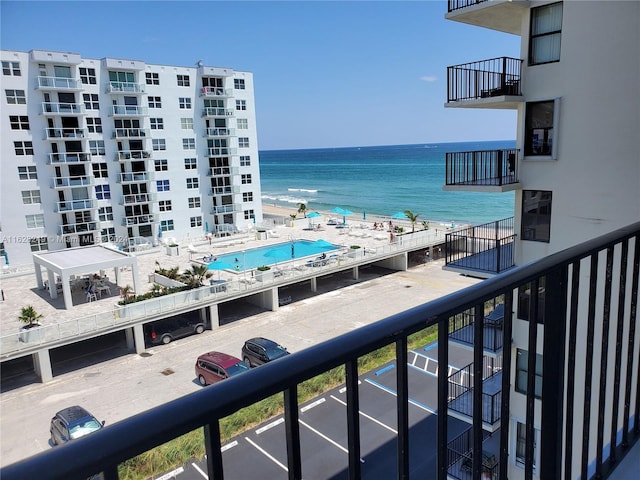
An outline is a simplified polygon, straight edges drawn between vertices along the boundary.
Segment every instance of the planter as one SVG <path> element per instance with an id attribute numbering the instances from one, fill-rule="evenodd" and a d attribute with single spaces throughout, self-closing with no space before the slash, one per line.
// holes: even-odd
<path id="1" fill-rule="evenodd" d="M 273 276 L 273 271 L 271 270 L 256 270 L 255 273 L 255 279 L 260 282 L 266 283 L 273 282 L 274 277 Z"/>
<path id="2" fill-rule="evenodd" d="M 20 327 L 19 340 L 24 343 L 33 342 L 38 342 L 43 340 L 44 336 L 44 332 L 40 324 L 35 324 L 33 325 Z"/>
<path id="3" fill-rule="evenodd" d="M 166 251 L 167 255 L 172 256 L 178 256 L 179 254 L 179 246 L 175 245 L 177 246 L 168 246 L 166 247 Z"/>

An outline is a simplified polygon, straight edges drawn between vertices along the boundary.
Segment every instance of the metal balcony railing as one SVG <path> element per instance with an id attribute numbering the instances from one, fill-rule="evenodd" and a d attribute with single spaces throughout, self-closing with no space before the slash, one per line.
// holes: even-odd
<path id="1" fill-rule="evenodd" d="M 205 132 L 205 136 L 212 137 L 226 137 L 235 136 L 235 129 L 229 128 L 208 128 Z"/>
<path id="2" fill-rule="evenodd" d="M 229 117 L 235 115 L 235 109 L 230 109 L 219 107 L 205 107 L 202 112 L 203 117 Z"/>
<path id="3" fill-rule="evenodd" d="M 94 184 L 94 176 L 70 176 L 68 177 L 57 177 L 52 179 L 52 188 L 59 188 L 76 187 L 89 186 Z"/>
<path id="4" fill-rule="evenodd" d="M 640 221 L 520 267 L 480 283 L 309 348 L 116 423 L 90 435 L 1 469 L 3 480 L 39 478 L 45 471 L 48 479 L 84 478 L 102 471 L 106 480 L 118 479 L 118 464 L 202 426 L 208 478 L 224 479 L 219 420 L 231 413 L 275 394 L 284 395 L 284 430 L 281 461 L 291 479 L 303 477 L 297 385 L 335 367 L 344 367 L 346 402 L 343 415 L 348 478 L 362 478 L 358 358 L 389 344 L 395 345 L 396 402 L 394 444 L 397 455 L 393 478 L 409 478 L 411 469 L 423 463 L 424 449 L 411 445 L 423 439 L 410 436 L 408 371 L 408 336 L 429 327 L 438 325 L 438 365 L 449 365 L 448 326 L 451 316 L 475 309 L 474 367 L 482 365 L 483 308 L 486 302 L 501 296 L 511 306 L 520 287 L 531 283 L 535 292 L 543 278 L 546 286 L 545 324 L 513 322 L 512 308 L 504 309 L 502 392 L 508 392 L 512 381 L 511 360 L 513 326 L 526 337 L 528 370 L 524 412 L 519 412 L 527 438 L 536 440 L 524 441 L 522 476 L 548 478 L 606 477 L 640 436 L 637 426 L 640 399 L 636 394 L 640 378 L 636 340 L 638 289 L 640 276 Z M 449 459 L 448 370 L 440 367 L 437 373 L 437 414 L 434 436 L 437 464 L 434 475 L 420 477 L 447 480 Z M 473 395 L 474 428 L 469 440 L 470 474 L 477 480 L 483 475 L 482 395 Z M 495 460 L 500 472 L 507 472 L 508 458 L 516 458 L 509 427 L 499 432 L 499 448 Z M 542 398 L 535 399 L 537 350 L 544 353 L 542 365 Z M 501 418 L 509 418 L 511 407 L 509 394 L 500 398 Z M 389 454 L 367 456 L 367 469 L 375 468 L 374 461 L 386 461 Z M 483 391 L 482 373 L 473 375 L 473 391 Z M 530 305 L 530 318 L 536 318 L 539 306 L 535 300 Z"/>
<path id="5" fill-rule="evenodd" d="M 99 229 L 99 223 L 94 221 L 79 223 L 60 225 L 58 229 L 59 235 L 64 235 L 80 233 L 84 233 L 96 231 Z"/>
<path id="6" fill-rule="evenodd" d="M 517 155 L 518 149 L 505 149 L 501 150 L 490 150 L 459 152 L 446 152 L 446 185 L 491 187 L 517 183 L 519 181 L 517 167 Z"/>
<path id="7" fill-rule="evenodd" d="M 155 178 L 155 172 L 127 172 L 125 173 L 120 173 L 118 179 L 118 183 L 125 183 L 144 182 L 153 181 Z"/>
<path id="8" fill-rule="evenodd" d="M 97 208 L 97 201 L 92 199 L 84 199 L 80 200 L 75 200 L 63 201 L 57 202 L 56 207 L 56 212 L 62 212 L 80 210 L 94 209 Z"/>
<path id="9" fill-rule="evenodd" d="M 148 115 L 148 107 L 145 107 L 133 105 L 114 105 L 111 107 L 110 116 L 144 116 Z"/>
<path id="10" fill-rule="evenodd" d="M 210 211 L 211 214 L 221 214 L 232 213 L 235 211 L 239 211 L 238 207 L 233 205 L 234 204 L 228 204 L 230 205 L 216 206 L 212 207 Z"/>
<path id="11" fill-rule="evenodd" d="M 449 376 L 449 387 L 448 394 L 449 402 L 448 406 L 450 410 L 471 418 L 473 417 L 474 375 L 481 375 L 483 384 L 483 389 L 487 389 L 485 383 L 489 383 L 490 379 L 496 376 L 493 383 L 500 382 L 498 377 L 502 370 L 501 358 L 484 356 L 482 360 L 482 367 L 478 372 L 474 368 L 474 362 L 468 365 L 455 372 Z M 487 392 L 480 390 L 482 394 L 482 422 L 489 425 L 493 425 L 500 420 L 500 413 L 501 391 L 494 388 Z"/>
<path id="12" fill-rule="evenodd" d="M 154 193 L 140 193 L 138 194 L 130 194 L 122 196 L 120 204 L 124 205 L 133 204 L 157 202 L 157 195 Z"/>
<path id="13" fill-rule="evenodd" d="M 107 87 L 106 93 L 120 93 L 137 94 L 141 94 L 145 93 L 145 84 L 140 84 L 128 82 L 110 82 Z"/>
<path id="14" fill-rule="evenodd" d="M 447 102 L 469 100 L 506 95 L 511 96 L 521 96 L 521 59 L 505 57 L 491 59 L 448 67 L 447 72 Z"/>
<path id="15" fill-rule="evenodd" d="M 216 87 L 202 87 L 201 90 L 201 96 L 208 97 L 231 97 L 233 94 L 233 89 L 228 89 Z"/>
<path id="16" fill-rule="evenodd" d="M 63 77 L 59 77 L 39 76 L 37 79 L 37 89 L 60 90 L 78 90 L 82 88 L 81 85 L 80 80 L 69 78 Z"/>
<path id="17" fill-rule="evenodd" d="M 45 139 L 58 139 L 62 138 L 67 139 L 72 139 L 85 138 L 87 135 L 87 130 L 82 128 L 46 128 L 45 131 Z"/>
<path id="18" fill-rule="evenodd" d="M 158 216 L 154 214 L 144 214 L 142 215 L 128 216 L 122 219 L 122 225 L 125 226 L 137 225 L 155 223 L 159 222 Z"/>
<path id="19" fill-rule="evenodd" d="M 236 148 L 226 147 L 213 147 L 211 148 L 207 148 L 207 156 L 211 157 L 235 155 L 237 153 L 237 149 Z"/>
<path id="20" fill-rule="evenodd" d="M 144 150 L 128 150 L 126 151 L 120 151 L 116 152 L 115 160 L 118 161 L 124 160 L 139 159 L 144 159 L 151 158 L 151 152 Z"/>
<path id="21" fill-rule="evenodd" d="M 130 128 L 117 128 L 113 133 L 113 138 L 117 139 L 124 138 L 122 139 L 131 138 L 148 138 L 150 135 L 150 129 Z"/>
<path id="22" fill-rule="evenodd" d="M 449 478 L 461 480 L 473 480 L 472 472 L 473 468 L 473 458 L 472 454 L 473 442 L 473 428 L 469 428 L 447 444 L 448 456 L 447 466 Z M 483 430 L 482 471 L 483 475 L 482 479 L 498 480 L 499 476 L 499 465 L 497 461 L 499 454 L 492 435 Z"/>
<path id="23" fill-rule="evenodd" d="M 76 115 L 86 113 L 86 109 L 84 104 L 67 103 L 63 103 L 43 102 L 41 106 L 41 113 L 44 114 Z"/>
<path id="24" fill-rule="evenodd" d="M 475 332 L 474 325 L 474 314 L 472 310 L 468 312 L 464 312 L 453 317 L 449 325 L 449 338 L 460 342 L 467 345 L 473 345 Z M 483 334 L 483 349 L 488 352 L 497 353 L 502 349 L 502 340 L 503 338 L 502 325 L 489 325 L 485 324 Z"/>
<path id="25" fill-rule="evenodd" d="M 75 152 L 73 153 L 52 153 L 48 154 L 47 164 L 67 163 L 90 162 L 92 157 L 91 152 Z"/>

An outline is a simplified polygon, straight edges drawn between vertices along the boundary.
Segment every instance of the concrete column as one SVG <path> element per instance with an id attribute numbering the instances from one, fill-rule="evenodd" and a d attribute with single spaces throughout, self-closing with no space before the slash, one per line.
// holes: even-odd
<path id="1" fill-rule="evenodd" d="M 49 269 L 47 269 L 47 278 L 49 289 L 49 293 L 51 298 L 53 299 L 57 298 L 57 288 L 56 284 L 55 275 L 53 271 Z"/>
<path id="2" fill-rule="evenodd" d="M 51 381 L 53 377 L 50 357 L 48 349 L 36 352 L 32 357 L 34 364 L 34 368 L 36 373 L 40 378 L 42 383 L 45 383 Z"/>
<path id="3" fill-rule="evenodd" d="M 206 307 L 203 307 L 199 309 L 199 318 L 201 322 L 206 323 L 207 318 L 206 311 Z"/>
<path id="4" fill-rule="evenodd" d="M 208 307 L 211 321 L 211 329 L 214 330 L 220 327 L 220 323 L 218 305 L 219 304 L 213 304 Z"/>
<path id="5" fill-rule="evenodd" d="M 131 351 L 135 350 L 135 341 L 133 333 L 133 330 L 130 328 L 124 330 L 125 334 L 126 340 L 127 349 Z"/>
<path id="6" fill-rule="evenodd" d="M 317 292 L 317 277 L 312 277 L 310 283 L 311 287 L 311 291 L 313 292 Z"/>
<path id="7" fill-rule="evenodd" d="M 42 275 L 41 268 L 39 264 L 36 263 L 34 264 L 35 268 L 35 274 L 38 288 L 42 289 L 44 288 Z"/>
<path id="8" fill-rule="evenodd" d="M 359 280 L 359 268 L 360 267 L 356 266 L 352 268 L 352 275 L 354 280 Z"/>
<path id="9" fill-rule="evenodd" d="M 70 283 L 69 277 L 64 277 L 63 275 L 62 280 L 62 287 L 64 303 L 67 310 L 73 308 L 73 302 Z"/>
<path id="10" fill-rule="evenodd" d="M 139 354 L 145 351 L 144 333 L 142 324 L 138 324 L 130 328 L 125 330 L 127 345 L 128 349 L 135 350 L 135 353 Z"/>
<path id="11" fill-rule="evenodd" d="M 279 297 L 278 288 L 276 287 L 269 290 L 269 293 L 271 293 L 271 311 L 277 311 L 279 307 Z"/>

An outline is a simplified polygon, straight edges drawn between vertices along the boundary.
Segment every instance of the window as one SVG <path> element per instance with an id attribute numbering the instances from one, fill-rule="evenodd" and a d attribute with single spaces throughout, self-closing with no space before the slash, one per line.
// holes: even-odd
<path id="1" fill-rule="evenodd" d="M 113 219 L 113 214 L 112 207 L 110 206 L 106 206 L 104 207 L 100 207 L 98 210 L 98 217 L 100 221 L 112 221 Z"/>
<path id="2" fill-rule="evenodd" d="M 194 217 L 190 217 L 190 226 L 193 227 L 202 227 L 202 217 L 200 216 L 196 216 Z"/>
<path id="3" fill-rule="evenodd" d="M 250 156 L 240 156 L 239 158 L 240 162 L 240 166 L 250 166 L 251 164 Z"/>
<path id="4" fill-rule="evenodd" d="M 91 133 L 102 133 L 102 130 L 101 119 L 97 117 L 93 117 L 95 118 L 86 118 L 87 128 L 88 132 Z"/>
<path id="5" fill-rule="evenodd" d="M 190 86 L 190 79 L 188 75 L 177 75 L 177 85 L 180 86 L 186 86 L 184 87 Z"/>
<path id="6" fill-rule="evenodd" d="M 516 364 L 516 374 L 515 391 L 526 395 L 527 391 L 528 365 L 528 352 L 525 350 L 517 349 Z M 542 389 L 542 368 L 543 360 L 542 355 L 536 353 L 535 380 L 534 396 L 540 400 Z"/>
<path id="7" fill-rule="evenodd" d="M 162 200 L 164 201 L 159 201 L 159 211 L 164 212 L 173 210 L 172 209 L 172 201 L 170 200 Z"/>
<path id="8" fill-rule="evenodd" d="M 99 178 L 108 178 L 108 171 L 107 164 L 105 163 L 93 163 L 92 165 L 93 173 L 94 177 Z"/>
<path id="9" fill-rule="evenodd" d="M 241 176 L 241 183 L 244 184 L 250 184 L 252 183 L 251 174 L 244 174 L 242 175 Z"/>
<path id="10" fill-rule="evenodd" d="M 110 186 L 108 185 L 96 185 L 95 187 L 96 197 L 98 200 L 109 199 L 111 198 L 110 191 Z"/>
<path id="11" fill-rule="evenodd" d="M 239 137 L 238 139 L 240 149 L 241 148 L 249 148 L 249 138 L 247 137 Z"/>
<path id="12" fill-rule="evenodd" d="M 181 129 L 186 130 L 193 130 L 193 127 L 194 123 L 192 118 L 182 118 L 180 119 L 181 123 Z"/>
<path id="13" fill-rule="evenodd" d="M 237 128 L 240 129 L 248 129 L 248 119 L 237 119 Z"/>
<path id="14" fill-rule="evenodd" d="M 244 219 L 246 220 L 250 220 L 254 218 L 255 217 L 254 210 L 252 209 L 248 210 L 245 210 L 244 213 Z"/>
<path id="15" fill-rule="evenodd" d="M 201 206 L 201 201 L 200 197 L 189 197 L 188 200 L 188 207 L 191 208 L 200 208 Z"/>
<path id="16" fill-rule="evenodd" d="M 14 76 L 21 76 L 20 66 L 19 62 L 7 61 L 2 61 L 2 63 L 3 75 Z"/>
<path id="17" fill-rule="evenodd" d="M 115 228 L 113 227 L 109 227 L 107 228 L 103 228 L 101 231 L 101 241 L 104 242 L 114 242 L 116 241 Z"/>
<path id="18" fill-rule="evenodd" d="M 167 171 L 168 169 L 168 162 L 165 158 L 161 160 L 154 160 L 155 171 Z"/>
<path id="19" fill-rule="evenodd" d="M 96 84 L 97 82 L 95 68 L 89 68 L 79 67 L 79 72 L 82 85 L 83 84 Z"/>
<path id="20" fill-rule="evenodd" d="M 23 204 L 40 204 L 41 202 L 40 191 L 38 190 L 26 190 L 28 191 L 23 191 L 21 192 L 22 196 Z"/>
<path id="21" fill-rule="evenodd" d="M 85 107 L 87 110 L 91 109 L 98 110 L 99 108 L 99 99 L 98 94 L 83 94 L 83 99 Z"/>
<path id="22" fill-rule="evenodd" d="M 32 155 L 34 154 L 32 142 L 30 141 L 14 141 L 14 147 L 16 155 Z"/>
<path id="23" fill-rule="evenodd" d="M 253 200 L 253 192 L 243 192 L 243 202 L 252 202 Z"/>
<path id="24" fill-rule="evenodd" d="M 89 149 L 92 155 L 105 155 L 105 144 L 103 140 L 91 140 L 87 143 L 89 144 Z"/>
<path id="25" fill-rule="evenodd" d="M 195 158 L 185 158 L 184 161 L 185 165 L 185 169 L 196 169 L 197 167 L 197 159 Z"/>
<path id="26" fill-rule="evenodd" d="M 234 89 L 243 90 L 245 89 L 245 80 L 243 79 L 234 79 Z"/>
<path id="27" fill-rule="evenodd" d="M 246 110 L 246 100 L 236 100 L 236 110 L 242 111 Z"/>
<path id="28" fill-rule="evenodd" d="M 531 102 L 526 104 L 525 125 L 525 146 L 524 151 L 525 155 L 535 156 L 536 155 L 548 156 L 553 155 L 553 134 L 555 119 L 556 101 L 546 101 L 542 102 Z"/>
<path id="29" fill-rule="evenodd" d="M 32 252 L 47 251 L 48 249 L 48 238 L 46 237 L 33 237 L 29 239 L 30 243 L 30 247 Z"/>
<path id="30" fill-rule="evenodd" d="M 27 228 L 31 229 L 44 227 L 44 215 L 42 214 L 34 214 L 30 215 L 25 216 Z"/>
<path id="31" fill-rule="evenodd" d="M 183 145 L 183 149 L 188 150 L 195 150 L 196 146 L 195 145 L 195 139 L 191 138 L 183 138 L 182 141 Z"/>
<path id="32" fill-rule="evenodd" d="M 160 227 L 163 232 L 170 231 L 174 230 L 174 225 L 173 220 L 164 220 L 160 222 Z"/>
<path id="33" fill-rule="evenodd" d="M 524 467 L 525 461 L 525 454 L 527 442 L 526 435 L 526 424 L 517 422 L 516 427 L 516 464 Z M 534 452 L 534 469 L 536 462 L 536 457 L 537 443 L 536 439 L 537 435 L 537 432 L 534 428 L 534 436 L 533 440 Z"/>
<path id="34" fill-rule="evenodd" d="M 170 191 L 170 184 L 169 180 L 158 180 L 156 181 L 157 191 L 159 192 L 166 191 Z"/>
<path id="35" fill-rule="evenodd" d="M 19 179 L 22 180 L 33 180 L 38 178 L 36 168 L 36 166 L 19 166 L 18 169 Z"/>
<path id="36" fill-rule="evenodd" d="M 191 98 L 189 97 L 179 97 L 179 108 L 182 109 L 191 109 Z"/>
<path id="37" fill-rule="evenodd" d="M 10 116 L 10 123 L 11 129 L 18 130 L 20 129 L 25 130 L 29 130 L 30 126 L 29 125 L 29 121 L 28 116 Z"/>
<path id="38" fill-rule="evenodd" d="M 523 240 L 546 242 L 550 241 L 551 208 L 552 202 L 552 191 L 523 190 L 522 207 L 521 236 Z"/>
<path id="39" fill-rule="evenodd" d="M 161 130 L 159 129 L 164 129 L 163 120 L 162 118 L 150 118 L 150 128 L 152 129 Z"/>
<path id="40" fill-rule="evenodd" d="M 26 104 L 26 98 L 24 90 L 18 90 L 8 89 L 5 90 L 6 98 L 8 104 Z"/>
<path id="41" fill-rule="evenodd" d="M 109 82 L 135 83 L 135 75 L 133 72 L 117 71 L 109 71 Z"/>
<path id="42" fill-rule="evenodd" d="M 560 61 L 561 34 L 562 24 L 563 6 L 561 2 L 531 9 L 531 17 L 529 53 L 529 64 L 533 65 Z"/>
<path id="43" fill-rule="evenodd" d="M 149 85 L 158 85 L 160 84 L 159 79 L 159 74 L 157 73 L 146 72 L 145 74 L 146 84 Z"/>
<path id="44" fill-rule="evenodd" d="M 154 151 L 166 150 L 166 143 L 165 139 L 152 139 L 152 147 Z"/>
<path id="45" fill-rule="evenodd" d="M 199 179 L 198 177 L 194 177 L 192 178 L 188 178 L 186 179 L 186 183 L 187 189 L 194 189 L 199 187 Z"/>
<path id="46" fill-rule="evenodd" d="M 161 96 L 149 96 L 148 99 L 148 104 L 149 108 L 162 108 L 161 100 Z"/>

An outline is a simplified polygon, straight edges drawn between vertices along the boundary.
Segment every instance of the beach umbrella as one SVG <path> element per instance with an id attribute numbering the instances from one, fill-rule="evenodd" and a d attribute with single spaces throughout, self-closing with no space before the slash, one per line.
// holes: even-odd
<path id="1" fill-rule="evenodd" d="M 353 212 L 350 211 L 345 209 L 341 213 L 343 216 L 343 223 L 346 224 L 346 216 L 353 215 Z"/>
<path id="2" fill-rule="evenodd" d="M 363 210 L 363 220 L 366 220 L 366 211 Z"/>
<path id="3" fill-rule="evenodd" d="M 310 219 L 316 218 L 321 216 L 321 214 L 317 212 L 312 212 L 306 215 L 306 217 Z M 313 220 L 310 220 L 310 225 L 312 226 L 314 225 Z"/>
<path id="4" fill-rule="evenodd" d="M 407 217 L 407 215 L 403 212 L 395 212 L 391 217 L 391 218 L 396 219 L 406 219 Z"/>
<path id="5" fill-rule="evenodd" d="M 345 210 L 339 207 L 336 207 L 330 211 L 333 213 L 334 213 L 338 214 L 343 215 L 343 212 L 345 212 Z"/>

